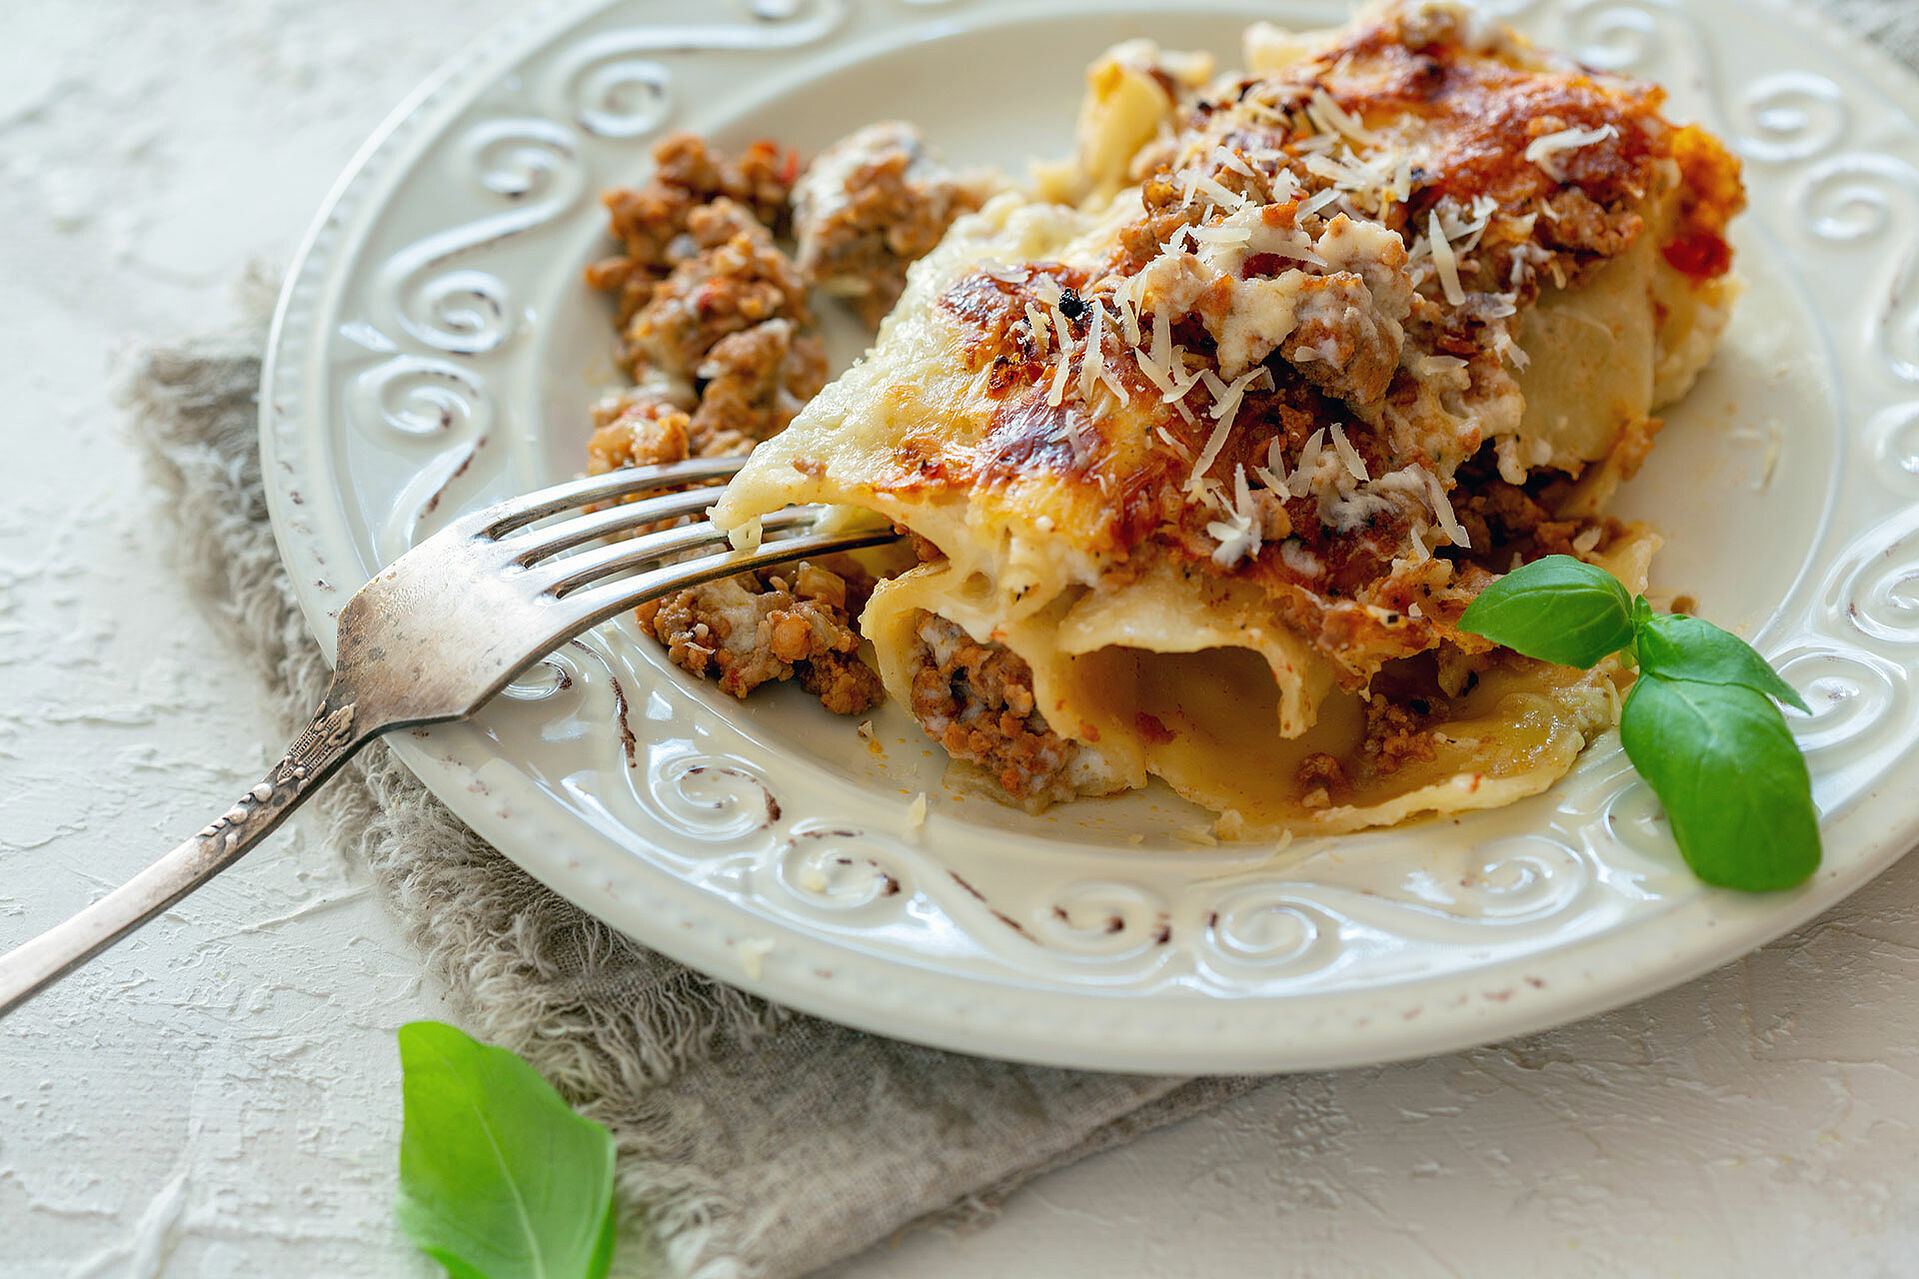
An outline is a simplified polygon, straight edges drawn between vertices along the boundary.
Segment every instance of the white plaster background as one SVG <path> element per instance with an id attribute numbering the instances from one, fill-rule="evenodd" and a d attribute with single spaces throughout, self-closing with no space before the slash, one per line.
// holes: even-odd
<path id="1" fill-rule="evenodd" d="M 231 284 L 249 259 L 283 262 L 334 176 L 389 107 L 465 39 L 522 6 L 508 0 L 88 0 L 0 6 L 0 720 L 0 946 L 11 945 L 117 882 L 228 803 L 265 765 L 271 730 L 247 673 L 229 674 L 217 625 L 179 592 L 108 391 L 109 352 L 135 336 L 182 335 L 230 316 Z M 986 1276 L 1915 1275 L 1919 1263 L 1919 861 L 1911 861 L 1801 932 L 1684 989 L 1556 1033 L 1421 1063 L 1289 1079 L 1208 1117 L 1049 1177 L 1017 1197 L 992 1229 L 962 1238 L 916 1234 L 837 1270 L 835 1279 Z M 428 1276 L 390 1221 L 400 1100 L 392 1028 L 447 1011 L 356 876 L 296 832 L 267 848 L 0 1027 L 0 1271 L 9 1276 Z"/>

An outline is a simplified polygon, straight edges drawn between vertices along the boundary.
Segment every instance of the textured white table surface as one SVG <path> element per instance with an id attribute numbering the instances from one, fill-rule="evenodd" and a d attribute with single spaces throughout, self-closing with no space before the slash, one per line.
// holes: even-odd
<path id="1" fill-rule="evenodd" d="M 265 765 L 271 732 L 248 673 L 232 674 L 217 625 L 179 593 L 109 394 L 110 352 L 133 336 L 179 335 L 226 319 L 232 282 L 249 260 L 282 264 L 337 171 L 393 103 L 472 33 L 519 7 L 511 0 L 96 0 L 0 8 L 0 690 L 0 948 L 77 908 L 225 806 Z M 1421 1063 L 1287 1079 L 1215 1115 L 1049 1177 L 1016 1198 L 998 1225 L 962 1239 L 920 1233 L 841 1269 L 837 1276 L 1493 1275 L 1919 1275 L 1919 859 L 1811 926 L 1724 971 L 1626 1010 L 1546 1036 Z M 0 1271 L 9 1276 L 427 1276 L 391 1222 L 400 1099 L 392 1029 L 446 1009 L 361 883 L 326 848 L 285 835 L 158 923 L 0 1026 Z"/>

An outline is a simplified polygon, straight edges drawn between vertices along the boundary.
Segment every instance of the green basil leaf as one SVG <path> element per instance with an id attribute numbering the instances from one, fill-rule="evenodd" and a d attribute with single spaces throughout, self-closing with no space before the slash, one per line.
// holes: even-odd
<path id="1" fill-rule="evenodd" d="M 1781 678 L 1763 658 L 1740 638 L 1702 619 L 1680 614 L 1650 614 L 1640 622 L 1636 639 L 1640 669 L 1658 677 L 1711 684 L 1743 686 L 1808 712 L 1809 708 L 1797 690 Z"/>
<path id="2" fill-rule="evenodd" d="M 1552 555 L 1524 565 L 1500 578 L 1479 595 L 1462 615 L 1458 629 L 1480 635 L 1530 657 L 1585 669 L 1633 642 L 1633 597 L 1612 574 L 1566 555 Z"/>
<path id="3" fill-rule="evenodd" d="M 404 1114 L 397 1216 L 407 1235 L 457 1279 L 599 1279 L 607 1273 L 615 1236 L 613 1207 L 614 1143 L 605 1128 L 574 1113 L 548 1083 L 511 1052 L 480 1044 L 455 1028 L 435 1021 L 403 1025 L 398 1034 L 403 1073 Z"/>
<path id="4" fill-rule="evenodd" d="M 1626 699 L 1619 729 L 1628 756 L 1661 801 L 1682 855 L 1698 877 L 1709 884 L 1751 891 L 1781 890 L 1804 881 L 1820 864 L 1820 839 L 1806 765 L 1778 707 L 1767 697 L 1742 685 L 1673 680 L 1642 673 Z"/>

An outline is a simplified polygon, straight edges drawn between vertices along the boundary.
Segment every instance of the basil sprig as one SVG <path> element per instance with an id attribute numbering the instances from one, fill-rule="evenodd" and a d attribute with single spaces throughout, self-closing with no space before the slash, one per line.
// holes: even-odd
<path id="1" fill-rule="evenodd" d="M 1464 612 L 1458 627 L 1535 658 L 1584 669 L 1622 650 L 1637 663 L 1639 673 L 1622 709 L 1620 732 L 1627 756 L 1663 804 L 1681 854 L 1696 874 L 1708 884 L 1750 891 L 1783 889 L 1803 882 L 1820 865 L 1820 839 L 1806 764 L 1774 699 L 1806 712 L 1806 702 L 1753 649 L 1735 636 L 1694 616 L 1655 613 L 1643 596 L 1633 597 L 1609 572 L 1566 555 L 1552 555 L 1518 568 L 1489 586 Z"/>
<path id="2" fill-rule="evenodd" d="M 452 1026 L 430 1021 L 403 1025 L 398 1034 L 403 1072 L 404 1114 L 397 1216 L 407 1235 L 456 1279 L 601 1279 L 607 1272 L 615 1239 L 613 1203 L 614 1144 L 606 1129 L 576 1114 L 540 1075 L 509 1051 L 480 1044 Z"/>

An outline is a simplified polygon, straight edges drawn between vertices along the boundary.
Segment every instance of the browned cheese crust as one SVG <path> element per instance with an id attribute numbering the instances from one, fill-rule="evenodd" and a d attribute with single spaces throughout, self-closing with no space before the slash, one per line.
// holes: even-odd
<path id="1" fill-rule="evenodd" d="M 1485 644 L 1454 629 L 1461 611 L 1486 584 L 1519 561 L 1554 552 L 1601 557 L 1623 531 L 1615 521 L 1561 512 L 1575 475 L 1535 466 L 1521 485 L 1502 478 L 1490 438 L 1457 456 L 1435 456 L 1378 425 L 1422 395 L 1421 358 L 1452 362 L 1468 397 L 1485 397 L 1514 379 L 1511 328 L 1545 290 L 1575 288 L 1639 240 L 1649 196 L 1680 182 L 1680 218 L 1659 254 L 1690 279 L 1707 282 L 1730 268 L 1724 225 L 1743 204 L 1737 162 L 1708 134 L 1663 120 L 1661 89 L 1557 61 L 1530 67 L 1460 45 L 1456 26 L 1421 29 L 1418 10 L 1394 10 L 1299 65 L 1218 85 L 1186 101 L 1183 125 L 1143 184 L 1143 214 L 1122 229 L 1109 259 L 1094 269 L 1043 263 L 982 267 L 956 280 L 938 303 L 968 333 L 967 358 L 996 402 L 982 440 L 955 448 L 935 433 L 904 438 L 877 487 L 990 495 L 1012 491 L 1037 473 L 1081 494 L 1096 518 L 1090 543 L 1114 585 L 1167 558 L 1191 571 L 1257 584 L 1335 666 L 1342 687 L 1361 690 L 1385 665 L 1447 644 L 1475 652 Z M 1410 468 L 1457 478 L 1452 512 L 1468 538 L 1435 536 L 1409 554 L 1409 526 L 1433 500 L 1336 500 L 1325 484 L 1286 484 L 1304 466 L 1341 480 L 1328 424 L 1341 424 L 1356 466 L 1373 478 Z M 1265 341 L 1237 308 L 1265 283 L 1301 264 L 1296 252 L 1245 252 L 1234 277 L 1210 276 L 1197 265 L 1224 212 L 1238 204 L 1255 237 L 1313 247 L 1327 259 L 1289 296 L 1295 321 L 1279 341 Z M 1348 135 L 1416 139 L 1423 162 L 1398 176 L 1405 189 L 1349 219 L 1356 162 Z M 1101 411 L 1076 375 L 1057 399 L 1055 369 L 1083 370 L 1097 334 L 1100 383 L 1114 388 L 1125 412 Z M 1628 475 L 1660 425 L 1652 418 L 1627 430 L 1613 460 Z M 1601 136 L 1543 159 L 1527 158 L 1533 142 L 1577 129 Z M 1260 533 L 1250 554 L 1221 553 L 1234 522 Z M 1201 379 L 1209 397 L 1163 397 L 1164 380 Z M 1434 223 L 1453 226 L 1459 243 L 1432 244 Z M 1363 242 L 1366 250 L 1336 261 L 1330 248 Z M 1233 429 L 1215 439 L 1228 397 Z M 1149 351 L 1163 363 L 1161 379 L 1148 376 Z"/>

